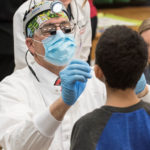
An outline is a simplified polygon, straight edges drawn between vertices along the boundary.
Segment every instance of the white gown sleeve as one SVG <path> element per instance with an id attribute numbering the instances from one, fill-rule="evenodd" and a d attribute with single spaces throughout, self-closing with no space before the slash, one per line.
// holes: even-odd
<path id="1" fill-rule="evenodd" d="M 26 92 L 23 88 L 24 87 L 23 82 L 18 84 L 18 82 L 15 78 L 9 79 L 9 76 L 8 79 L 4 80 L 0 85 L 0 145 L 6 150 L 48 150 L 50 146 L 54 136 L 55 132 L 60 124 L 61 122 L 54 119 L 54 118 L 49 112 L 46 107 L 42 112 L 38 113 L 34 111 L 33 110 L 25 100 L 26 99 L 28 98 L 28 94 Z M 33 93 L 33 99 L 35 97 Z M 30 88 L 32 88 L 31 85 Z"/>
<path id="2" fill-rule="evenodd" d="M 150 85 L 147 84 L 148 89 L 148 93 L 143 97 L 141 99 L 146 102 L 150 103 Z"/>

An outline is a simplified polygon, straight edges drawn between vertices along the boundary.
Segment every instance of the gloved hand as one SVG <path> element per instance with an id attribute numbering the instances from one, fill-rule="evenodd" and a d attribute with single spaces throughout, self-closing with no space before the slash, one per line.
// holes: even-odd
<path id="1" fill-rule="evenodd" d="M 91 73 L 90 75 L 91 70 L 90 66 L 85 62 L 80 60 L 73 60 L 66 68 L 59 73 L 61 79 L 62 95 L 63 101 L 68 105 L 73 105 L 81 94 L 85 88 L 87 81 L 88 78 L 91 78 Z"/>
<path id="2" fill-rule="evenodd" d="M 145 89 L 146 85 L 146 81 L 144 73 L 143 73 L 139 80 L 138 81 L 134 90 L 136 94 L 139 94 L 140 93 Z"/>

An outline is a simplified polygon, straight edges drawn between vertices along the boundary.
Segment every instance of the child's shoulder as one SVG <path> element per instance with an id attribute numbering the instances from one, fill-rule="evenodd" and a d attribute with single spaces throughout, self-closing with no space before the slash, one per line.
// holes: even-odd
<path id="1" fill-rule="evenodd" d="M 143 108 L 144 108 L 146 112 L 150 115 L 150 103 L 148 102 L 142 101 Z"/>
<path id="2" fill-rule="evenodd" d="M 97 125 L 99 126 L 100 124 L 104 124 L 102 125 L 106 124 L 106 123 L 109 119 L 111 115 L 111 112 L 105 110 L 104 107 L 100 107 L 102 108 L 96 109 L 93 111 L 89 113 L 88 113 L 80 118 L 76 123 L 76 125 L 82 127 L 80 128 L 84 127 L 85 130 L 85 126 L 89 125 L 88 126 L 88 131 L 90 127 L 92 130 L 93 126 L 95 129 Z"/>

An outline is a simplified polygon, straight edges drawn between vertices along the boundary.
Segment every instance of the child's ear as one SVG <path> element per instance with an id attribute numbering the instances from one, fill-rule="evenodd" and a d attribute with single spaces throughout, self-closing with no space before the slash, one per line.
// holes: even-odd
<path id="1" fill-rule="evenodd" d="M 95 63 L 94 69 L 96 77 L 100 80 L 104 82 L 104 76 L 103 72 L 100 67 L 96 64 Z"/>

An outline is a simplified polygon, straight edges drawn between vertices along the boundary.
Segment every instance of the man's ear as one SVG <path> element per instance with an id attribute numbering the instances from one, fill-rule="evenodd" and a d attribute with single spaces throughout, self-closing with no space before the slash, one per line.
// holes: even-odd
<path id="1" fill-rule="evenodd" d="M 34 43 L 32 39 L 33 38 L 26 38 L 26 44 L 28 48 L 28 49 L 31 53 L 33 56 L 35 52 Z"/>
<path id="2" fill-rule="evenodd" d="M 94 69 L 96 77 L 100 80 L 104 82 L 105 78 L 103 72 L 100 67 L 96 64 L 95 63 Z"/>

